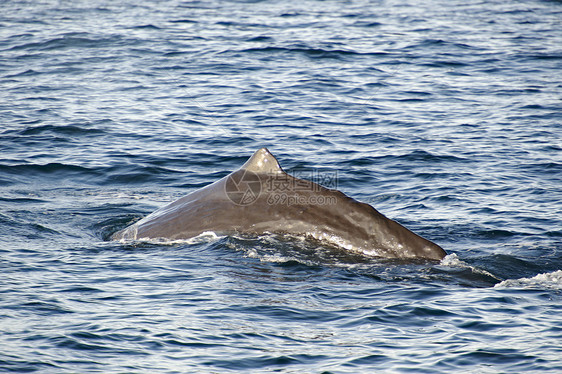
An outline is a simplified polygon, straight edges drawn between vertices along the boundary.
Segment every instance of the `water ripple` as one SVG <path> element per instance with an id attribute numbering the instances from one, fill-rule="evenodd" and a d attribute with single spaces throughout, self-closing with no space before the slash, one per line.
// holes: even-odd
<path id="1" fill-rule="evenodd" d="M 0 296 L 0 372 L 339 372 L 560 372 L 561 259 L 560 120 L 560 6 L 555 2 L 354 2 L 290 2 L 240 1 L 109 3 L 97 0 L 62 3 L 46 0 L 38 2 L 4 1 L 0 18 L 0 155 Z M 161 206 L 228 174 L 261 146 L 268 146 L 288 171 L 337 175 L 337 188 L 442 245 L 449 253 L 443 262 L 378 260 L 312 241 L 273 235 L 258 237 L 220 237 L 211 233 L 190 241 L 110 242 L 110 235 Z"/>

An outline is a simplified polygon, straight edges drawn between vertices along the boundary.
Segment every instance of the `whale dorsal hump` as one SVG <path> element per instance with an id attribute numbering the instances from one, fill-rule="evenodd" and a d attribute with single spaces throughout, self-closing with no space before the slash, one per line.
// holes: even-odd
<path id="1" fill-rule="evenodd" d="M 257 150 L 250 158 L 241 168 L 255 173 L 266 173 L 270 174 L 283 173 L 283 171 L 278 162 L 276 158 L 269 152 L 267 148 L 264 147 Z"/>

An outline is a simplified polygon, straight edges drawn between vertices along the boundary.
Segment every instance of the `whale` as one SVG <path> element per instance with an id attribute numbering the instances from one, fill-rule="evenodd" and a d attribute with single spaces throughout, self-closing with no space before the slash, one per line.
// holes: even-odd
<path id="1" fill-rule="evenodd" d="M 265 148 L 260 148 L 239 168 L 226 176 L 163 207 L 112 235 L 111 239 L 123 241 L 149 239 L 179 240 L 192 238 L 211 232 L 220 235 L 258 236 L 271 234 L 291 236 L 324 242 L 328 245 L 374 257 L 397 259 L 415 259 L 442 260 L 447 254 L 439 245 L 416 234 L 397 222 L 386 217 L 369 204 L 355 200 L 337 189 L 328 188 L 312 181 L 291 176 L 282 169 L 277 159 Z"/>

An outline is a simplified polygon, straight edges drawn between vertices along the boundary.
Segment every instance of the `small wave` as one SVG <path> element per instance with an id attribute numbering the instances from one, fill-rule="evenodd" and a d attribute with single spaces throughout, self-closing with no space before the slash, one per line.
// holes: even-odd
<path id="1" fill-rule="evenodd" d="M 245 53 L 293 53 L 302 54 L 311 58 L 333 58 L 337 59 L 344 56 L 355 55 L 367 55 L 371 53 L 363 53 L 354 51 L 338 49 L 327 49 L 310 47 L 302 45 L 295 45 L 297 46 L 285 47 L 262 47 L 250 48 L 239 51 Z"/>
<path id="2" fill-rule="evenodd" d="M 39 204 L 46 203 L 49 201 L 45 200 L 36 198 L 26 197 L 21 198 L 15 197 L 2 197 L 4 196 L 0 197 L 0 202 L 5 202 L 13 204 Z"/>
<path id="3" fill-rule="evenodd" d="M 245 235 L 235 235 L 230 237 L 227 246 L 237 251 L 241 251 L 245 257 L 258 259 L 262 262 L 277 263 L 298 263 L 307 266 L 319 266 L 354 267 L 358 264 L 364 263 L 374 259 L 357 252 L 342 250 L 342 248 L 328 242 L 324 242 L 303 236 L 284 234 L 273 234 L 272 233 L 257 236 Z"/>
<path id="4" fill-rule="evenodd" d="M 173 23 L 179 23 L 179 24 L 183 23 L 194 24 L 199 23 L 199 21 L 191 19 L 177 19 L 175 20 L 171 20 L 168 22 Z"/>
<path id="5" fill-rule="evenodd" d="M 382 23 L 374 21 L 358 21 L 353 24 L 353 26 L 358 27 L 363 27 L 367 28 L 378 27 L 382 25 Z"/>
<path id="6" fill-rule="evenodd" d="M 105 170 L 104 181 L 100 180 L 100 183 L 105 184 L 126 184 L 126 185 L 146 183 L 150 181 L 158 181 L 162 183 L 169 183 L 177 181 L 175 175 L 181 174 L 181 172 L 168 168 L 157 166 L 135 165 L 121 165 L 113 165 Z"/>
<path id="7" fill-rule="evenodd" d="M 40 42 L 33 42 L 15 46 L 10 49 L 13 50 L 28 50 L 45 51 L 58 50 L 70 48 L 102 48 L 110 46 L 122 40 L 122 37 L 118 35 L 100 38 L 96 38 L 95 36 L 85 33 L 71 33 L 64 35 Z"/>
<path id="8" fill-rule="evenodd" d="M 19 131 L 19 135 L 26 136 L 40 135 L 41 134 L 48 133 L 64 135 L 69 136 L 75 136 L 104 133 L 104 131 L 96 128 L 86 127 L 83 125 L 72 124 L 68 125 L 61 125 L 57 126 L 53 125 L 44 125 L 29 127 Z M 87 126 L 91 126 L 88 123 Z"/>
<path id="9" fill-rule="evenodd" d="M 530 278 L 508 279 L 503 281 L 499 283 L 494 286 L 496 288 L 545 288 L 562 289 L 562 270 L 558 270 L 553 272 L 547 273 L 542 273 Z"/>
<path id="10" fill-rule="evenodd" d="M 274 41 L 274 39 L 270 37 L 266 36 L 255 36 L 257 37 L 253 37 L 247 40 L 249 42 L 270 42 Z"/>
<path id="11" fill-rule="evenodd" d="M 441 261 L 440 265 L 444 266 L 453 267 L 457 267 L 470 269 L 474 273 L 484 275 L 490 277 L 499 281 L 500 279 L 491 273 L 485 270 L 472 266 L 465 262 L 459 259 L 455 253 L 446 255 Z"/>
<path id="12" fill-rule="evenodd" d="M 6 237 L 14 235 L 31 239 L 45 239 L 51 237 L 59 237 L 64 234 L 55 229 L 36 222 L 31 222 L 17 218 L 14 218 L 6 215 L 0 214 L 0 237 Z"/>
<path id="13" fill-rule="evenodd" d="M 8 78 L 25 77 L 32 76 L 40 74 L 41 73 L 37 71 L 32 69 L 26 69 L 26 70 L 13 74 L 6 75 L 4 78 Z"/>
<path id="14" fill-rule="evenodd" d="M 426 63 L 425 63 L 419 65 L 427 67 L 448 68 L 452 68 L 470 66 L 470 64 L 461 62 L 462 61 L 454 60 L 436 60 Z"/>
<path id="15" fill-rule="evenodd" d="M 525 54 L 521 56 L 524 58 L 540 60 L 558 60 L 562 59 L 562 54 L 550 53 L 534 53 L 530 54 Z"/>
<path id="16" fill-rule="evenodd" d="M 140 25 L 129 27 L 131 29 L 147 29 L 160 30 L 161 28 L 157 26 L 150 24 L 146 24 L 144 25 Z"/>
<path id="17" fill-rule="evenodd" d="M 421 161 L 425 162 L 429 161 L 436 162 L 464 162 L 468 161 L 464 158 L 450 155 L 439 155 L 433 154 L 429 152 L 421 150 L 416 150 L 405 155 L 404 154 L 397 157 L 402 158 L 408 161 Z"/>
<path id="18" fill-rule="evenodd" d="M 260 262 L 284 264 L 293 262 L 300 263 L 311 266 L 313 263 L 306 261 L 299 260 L 298 258 L 291 256 L 284 256 L 278 253 L 270 254 L 261 254 L 254 248 L 250 248 L 245 251 L 244 255 L 245 257 L 258 259 Z"/>
<path id="19" fill-rule="evenodd" d="M 0 164 L 0 172 L 10 174 L 35 176 L 39 174 L 62 175 L 69 177 L 79 175 L 98 175 L 100 172 L 94 169 L 75 165 L 65 164 L 54 162 L 55 163 L 39 164 L 27 164 L 5 165 Z"/>
<path id="20" fill-rule="evenodd" d="M 512 231 L 497 229 L 492 229 L 490 230 L 478 230 L 476 233 L 477 236 L 486 239 L 497 239 L 508 238 L 517 235 L 517 233 Z"/>
<path id="21" fill-rule="evenodd" d="M 415 163 L 415 162 L 432 163 L 464 163 L 468 161 L 466 158 L 450 155 L 441 155 L 435 154 L 422 150 L 415 150 L 408 153 L 392 155 L 372 156 L 364 156 L 346 160 L 342 160 L 339 164 L 346 167 L 351 166 L 351 167 L 358 166 L 368 166 L 375 165 L 379 163 L 400 162 L 405 161 Z"/>
<path id="22" fill-rule="evenodd" d="M 428 48 L 426 47 L 433 48 L 451 49 L 470 50 L 480 50 L 479 48 L 465 43 L 452 42 L 440 39 L 428 38 L 416 42 L 404 48 L 405 49 L 409 49 Z"/>

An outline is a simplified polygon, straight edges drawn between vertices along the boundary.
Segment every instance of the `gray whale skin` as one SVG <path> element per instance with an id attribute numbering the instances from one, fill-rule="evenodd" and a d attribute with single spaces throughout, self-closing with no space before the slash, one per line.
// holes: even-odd
<path id="1" fill-rule="evenodd" d="M 338 190 L 331 190 L 312 182 L 293 177 L 283 171 L 275 157 L 265 148 L 261 148 L 238 170 L 207 186 L 195 191 L 156 211 L 112 236 L 112 240 L 128 240 L 164 238 L 170 240 L 188 239 L 206 232 L 221 234 L 241 234 L 260 235 L 269 233 L 294 235 L 329 242 L 345 249 L 376 257 L 406 259 L 422 259 L 441 260 L 447 254 L 440 246 L 414 233 L 398 223 L 385 217 L 370 205 L 356 201 Z"/>

